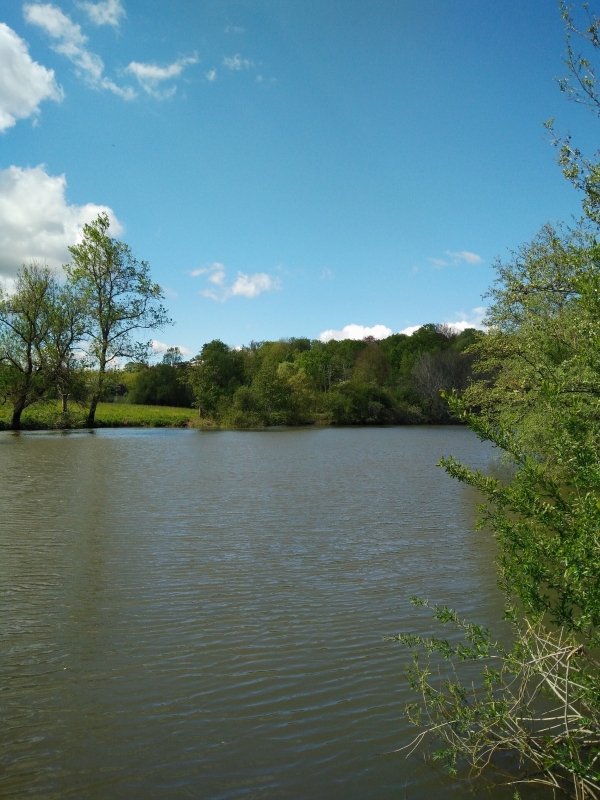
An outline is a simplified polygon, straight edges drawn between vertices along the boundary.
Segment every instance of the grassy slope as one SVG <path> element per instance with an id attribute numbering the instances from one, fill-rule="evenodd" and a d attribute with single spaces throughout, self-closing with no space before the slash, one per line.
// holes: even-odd
<path id="1" fill-rule="evenodd" d="M 192 409 L 170 407 L 104 403 L 100 403 L 97 408 L 96 423 L 98 427 L 183 427 L 192 426 L 198 423 L 197 413 Z M 72 405 L 68 419 L 62 418 L 59 401 L 52 401 L 47 403 L 34 405 L 25 411 L 22 417 L 22 429 L 46 429 L 70 427 L 83 427 L 85 419 L 85 410 Z M 11 408 L 7 405 L 0 405 L 0 430 L 9 428 L 11 416 Z"/>

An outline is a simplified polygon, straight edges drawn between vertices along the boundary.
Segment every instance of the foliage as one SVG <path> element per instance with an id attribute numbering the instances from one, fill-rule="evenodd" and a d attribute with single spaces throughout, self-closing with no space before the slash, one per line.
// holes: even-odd
<path id="1" fill-rule="evenodd" d="M 163 363 L 150 367 L 145 367 L 134 373 L 135 380 L 131 382 L 127 396 L 127 402 L 133 404 L 170 406 L 191 408 L 193 398 L 190 389 L 184 385 L 181 379 L 185 369 L 180 366 L 167 363 Z"/>
<path id="2" fill-rule="evenodd" d="M 454 645 L 445 639 L 404 634 L 388 638 L 413 648 L 412 662 L 406 668 L 406 675 L 412 689 L 420 695 L 422 702 L 408 704 L 406 711 L 409 718 L 421 731 L 406 749 L 413 752 L 432 732 L 444 746 L 434 754 L 434 759 L 441 761 L 453 776 L 457 776 L 462 762 L 468 762 L 470 779 L 492 770 L 496 778 L 512 785 L 535 783 L 553 789 L 562 789 L 575 798 L 598 798 L 600 785 L 598 758 L 600 750 L 599 662 L 569 634 L 562 630 L 550 633 L 544 626 L 526 620 L 516 625 L 517 639 L 510 651 L 491 639 L 490 632 L 475 624 L 462 621 L 454 610 L 412 598 L 414 604 L 431 608 L 434 618 L 457 629 L 464 640 Z M 479 662 L 483 660 L 485 664 L 479 684 L 466 685 L 458 676 L 460 662 Z M 436 655 L 451 666 L 450 677 L 442 677 L 434 662 Z M 425 653 L 424 663 L 418 651 Z M 432 680 L 437 671 L 439 679 Z"/>

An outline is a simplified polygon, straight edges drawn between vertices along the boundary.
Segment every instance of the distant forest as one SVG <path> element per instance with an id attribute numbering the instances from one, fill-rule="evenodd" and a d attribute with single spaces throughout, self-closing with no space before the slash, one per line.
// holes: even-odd
<path id="1" fill-rule="evenodd" d="M 448 325 L 426 324 L 411 335 L 395 334 L 381 341 L 373 338 L 324 342 L 302 338 L 257 342 L 238 349 L 231 348 L 218 339 L 205 344 L 196 358 L 186 362 L 176 349 L 169 350 L 159 365 L 129 362 L 123 371 L 111 373 L 115 382 L 109 389 L 117 402 L 188 407 L 194 406 L 207 423 L 236 427 L 315 424 L 364 425 L 438 423 L 457 422 L 440 392 L 466 388 L 471 372 L 473 358 L 467 350 L 483 333 L 470 328 L 458 334 Z"/>

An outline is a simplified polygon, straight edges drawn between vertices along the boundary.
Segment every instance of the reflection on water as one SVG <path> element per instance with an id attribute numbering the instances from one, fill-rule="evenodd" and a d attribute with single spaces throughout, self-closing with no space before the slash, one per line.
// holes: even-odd
<path id="1" fill-rule="evenodd" d="M 465 787 L 453 787 L 418 760 L 388 753 L 408 742 L 411 734 L 401 717 L 409 696 L 402 674 L 407 655 L 399 646 L 381 641 L 385 634 L 420 629 L 428 621 L 408 603 L 413 593 L 458 606 L 463 616 L 494 625 L 501 615 L 501 600 L 495 588 L 494 549 L 487 535 L 473 532 L 474 496 L 434 466 L 441 455 L 452 454 L 484 469 L 491 454 L 470 432 L 454 428 L 428 428 L 272 430 L 261 432 L 131 431 L 60 434 L 0 435 L 0 681 L 0 797 L 183 798 L 421 798 L 465 796 Z"/>

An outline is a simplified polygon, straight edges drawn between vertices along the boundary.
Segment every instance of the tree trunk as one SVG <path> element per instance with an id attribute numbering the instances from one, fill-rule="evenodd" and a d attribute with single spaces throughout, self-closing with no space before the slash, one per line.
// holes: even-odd
<path id="1" fill-rule="evenodd" d="M 69 413 L 68 412 L 68 402 L 69 394 L 62 393 L 62 410 L 63 414 Z"/>
<path id="2" fill-rule="evenodd" d="M 86 426 L 92 428 L 95 426 L 95 415 L 97 406 L 99 399 L 98 395 L 94 394 L 92 398 L 86 422 Z"/>
<path id="3" fill-rule="evenodd" d="M 17 431 L 21 429 L 21 416 L 23 411 L 25 407 L 25 402 L 20 401 L 14 405 L 11 423 L 11 430 Z"/>

